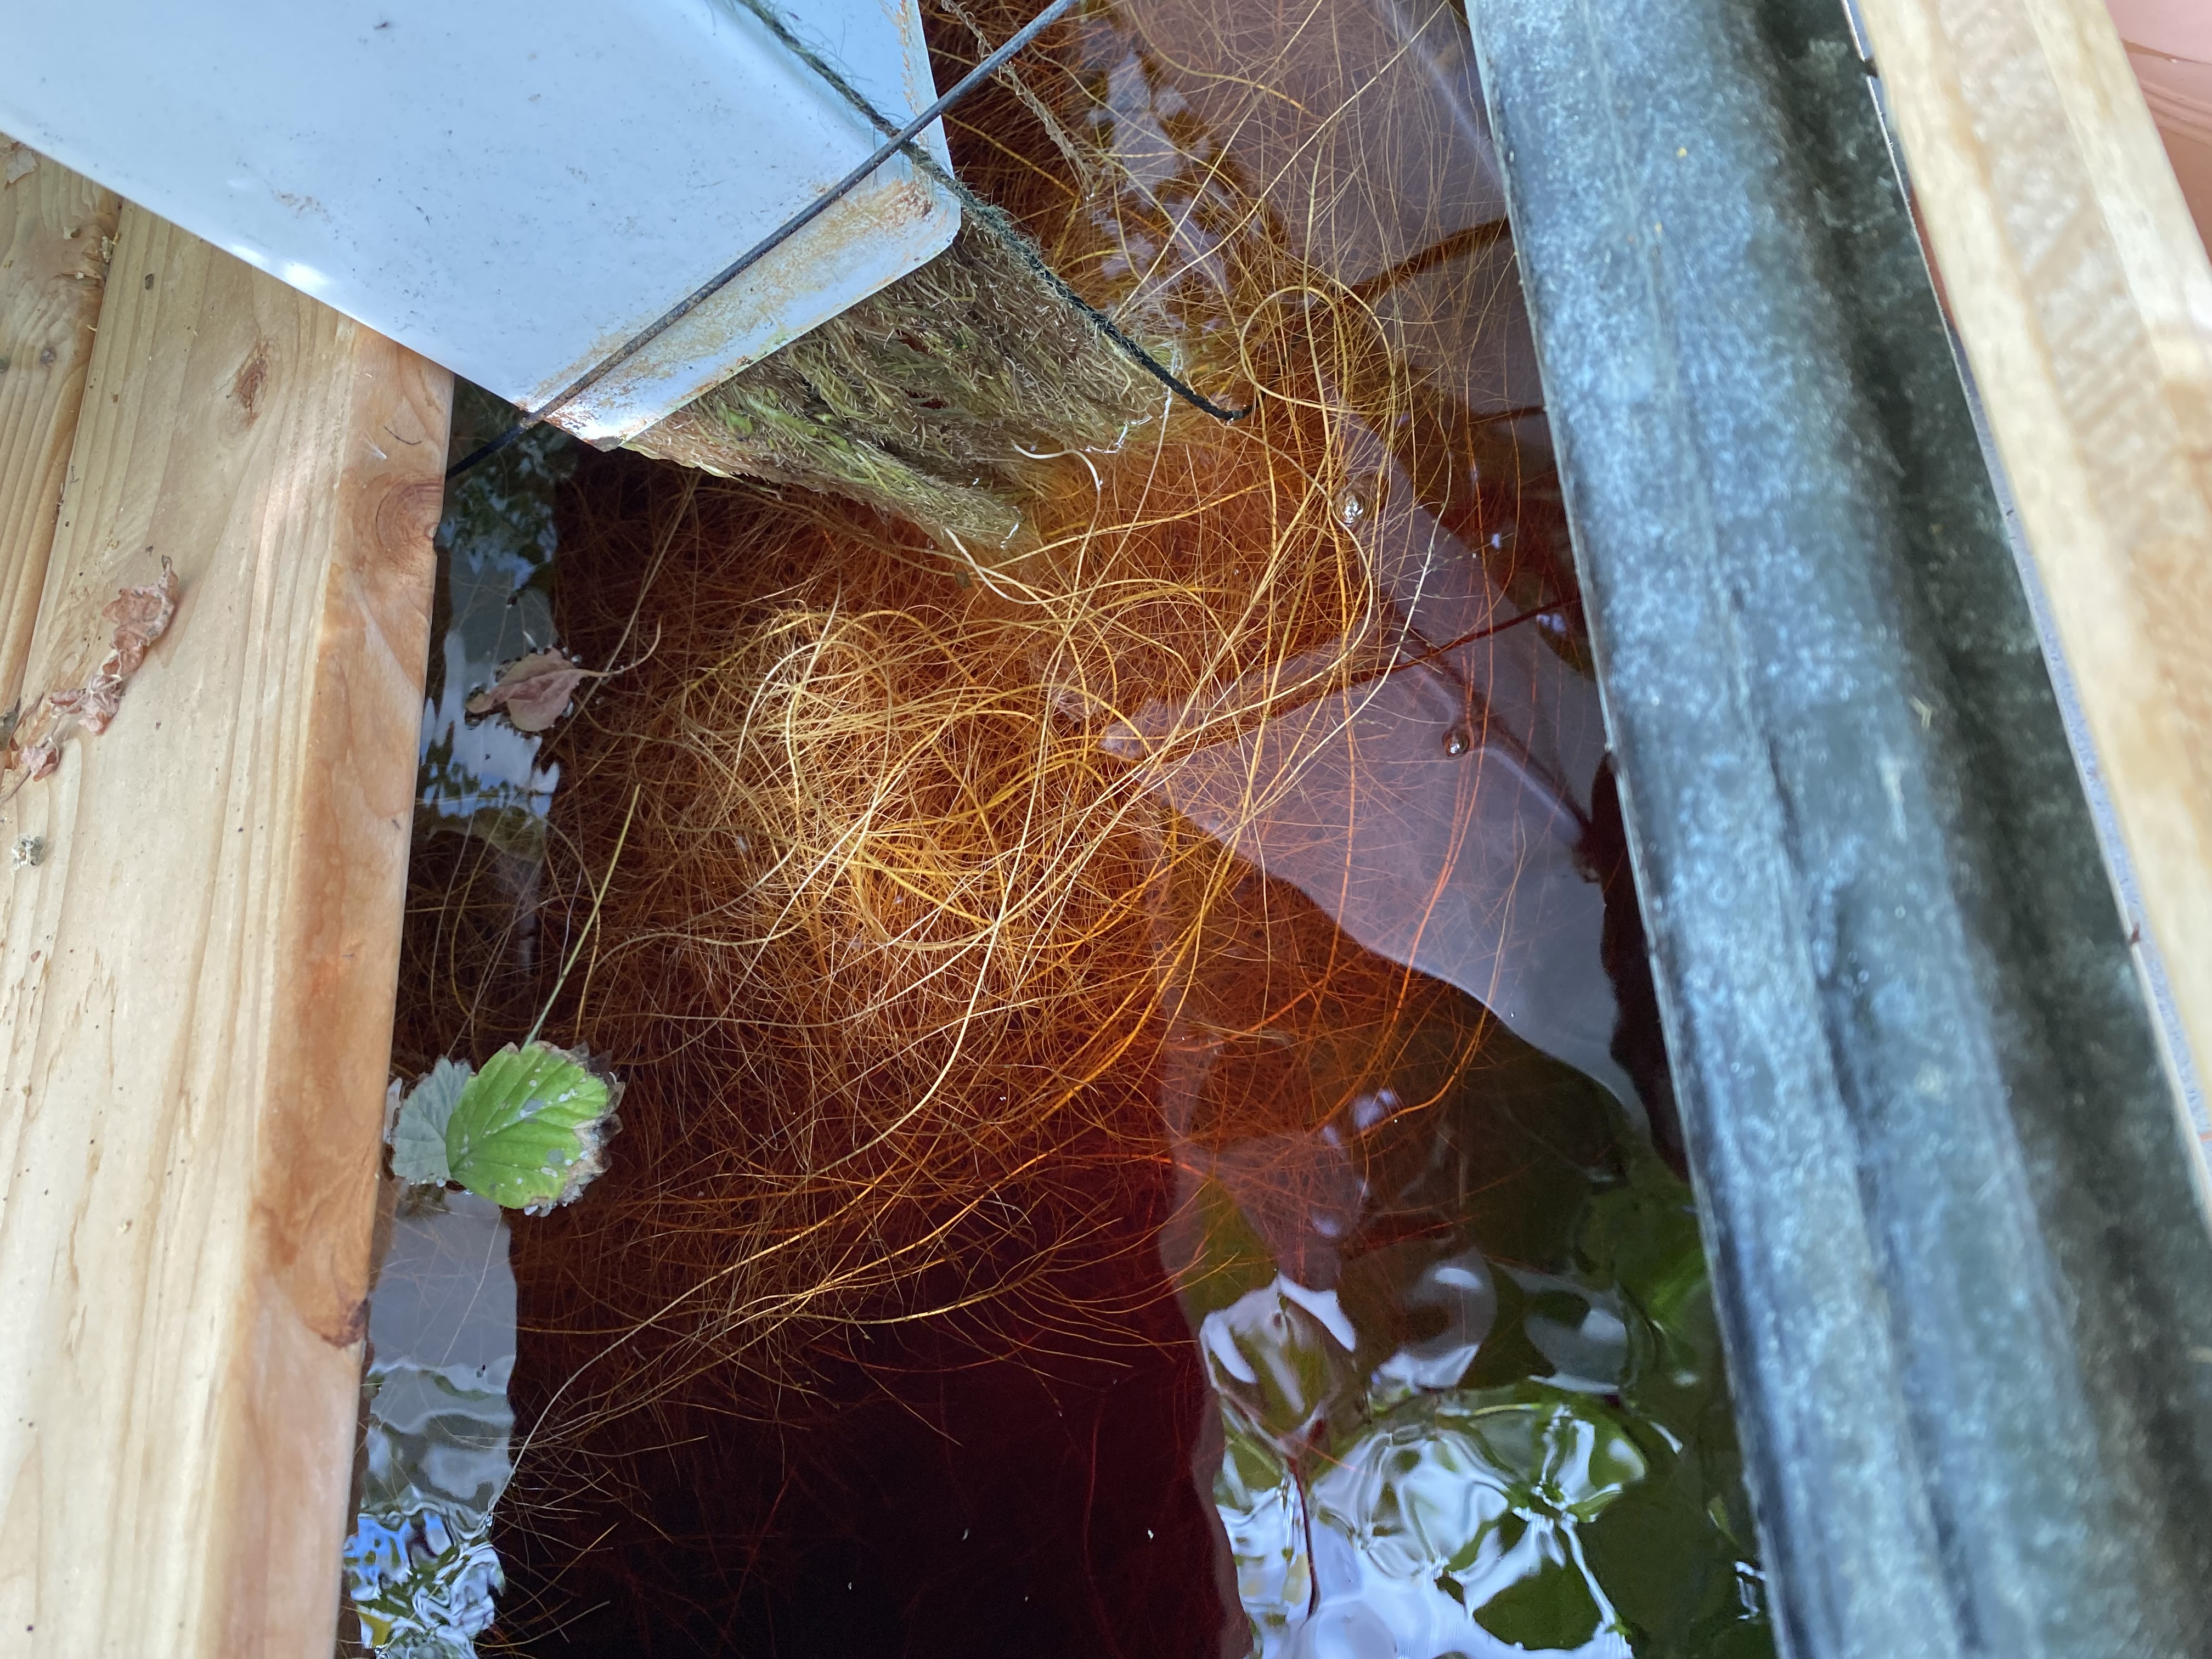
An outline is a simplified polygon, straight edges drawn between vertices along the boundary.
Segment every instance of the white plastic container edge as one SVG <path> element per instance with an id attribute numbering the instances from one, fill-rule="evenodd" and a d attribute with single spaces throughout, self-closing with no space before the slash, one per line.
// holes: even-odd
<path id="1" fill-rule="evenodd" d="M 879 145 L 880 135 L 730 0 L 41 0 L 13 9 L 0 69 L 0 130 L 526 409 L 543 406 L 840 179 Z M 928 260 L 950 243 L 960 220 L 956 201 L 896 160 L 553 418 L 601 444 L 632 436 L 709 386 Z M 915 0 L 799 0 L 791 23 L 891 120 L 908 118 L 935 97 Z M 940 124 L 922 141 L 949 166 Z"/>

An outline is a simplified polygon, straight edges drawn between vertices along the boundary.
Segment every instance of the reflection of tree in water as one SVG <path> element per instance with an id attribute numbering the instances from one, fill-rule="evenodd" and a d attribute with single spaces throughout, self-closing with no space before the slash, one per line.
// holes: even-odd
<path id="1" fill-rule="evenodd" d="M 540 427 L 450 484 L 435 542 L 440 558 L 426 690 L 394 1062 L 402 1072 L 418 1076 L 442 1053 L 477 1059 L 528 1029 L 529 1014 L 510 1030 L 511 1017 L 541 995 L 537 945 L 548 817 L 560 767 L 538 762 L 544 738 L 515 731 L 503 718 L 471 719 L 463 707 L 471 692 L 494 681 L 501 665 L 550 642 L 559 489 L 577 467 L 581 446 L 554 427 Z M 507 405 L 463 381 L 458 384 L 451 454 L 464 454 L 514 419 Z M 490 1036 L 479 1054 L 460 1033 Z"/>
<path id="2" fill-rule="evenodd" d="M 1771 1651 L 1695 1212 L 1688 1188 L 1604 1089 L 1503 1032 L 1471 999 L 1354 949 L 1314 907 L 1279 884 L 1246 881 L 1213 907 L 1214 938 L 1170 1000 L 1183 1030 L 1210 1033 L 1168 1095 L 1183 1200 L 1163 1239 L 1221 1407 L 1213 1497 L 1260 1652 L 1271 1656 L 1343 1650 L 1480 1656 L 1523 1649 L 1606 1654 L 1757 1656 Z M 1334 1006 L 1285 1006 L 1298 962 L 1338 951 Z"/>
<path id="3" fill-rule="evenodd" d="M 580 446 L 556 428 L 538 428 L 453 483 L 436 537 L 441 567 L 425 708 L 417 805 L 440 825 L 483 836 L 495 846 L 527 859 L 542 854 L 544 821 L 559 769 L 536 764 L 541 739 L 516 731 L 501 720 L 471 720 L 462 708 L 470 694 L 494 680 L 501 665 L 552 642 L 552 576 L 556 543 L 555 489 L 575 471 Z M 506 404 L 464 383 L 456 410 L 454 453 L 514 417 Z"/>

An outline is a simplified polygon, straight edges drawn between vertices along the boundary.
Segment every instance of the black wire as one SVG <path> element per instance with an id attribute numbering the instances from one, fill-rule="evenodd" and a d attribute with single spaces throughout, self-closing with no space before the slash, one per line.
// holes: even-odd
<path id="1" fill-rule="evenodd" d="M 1127 336 L 1107 316 L 1079 296 L 1004 215 L 954 178 L 914 142 L 915 137 L 1013 58 L 1079 0 L 1054 0 L 1028 24 L 971 69 L 954 87 L 903 126 L 896 129 L 833 68 L 795 36 L 763 0 L 744 2 L 771 33 L 885 135 L 885 143 L 825 193 L 811 201 L 757 244 L 592 368 L 559 395 L 446 470 L 448 483 L 489 459 L 584 392 L 810 223 L 879 169 L 894 155 L 903 154 L 936 182 L 951 190 L 969 210 L 1072 306 L 1086 316 L 1107 337 L 1173 392 L 1212 417 L 1230 422 L 1251 413 L 1251 409 L 1224 410 L 1187 385 Z"/>
<path id="2" fill-rule="evenodd" d="M 450 483 L 504 450 L 538 422 L 537 418 L 526 416 L 524 419 L 480 446 L 460 460 L 449 465 L 444 475 L 446 482 Z"/>

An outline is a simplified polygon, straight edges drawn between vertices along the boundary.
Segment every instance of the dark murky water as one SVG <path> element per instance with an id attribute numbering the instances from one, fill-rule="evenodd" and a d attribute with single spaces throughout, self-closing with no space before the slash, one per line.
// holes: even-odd
<path id="1" fill-rule="evenodd" d="M 1086 21 L 1079 49 L 1102 92 L 1100 127 L 1125 179 L 1179 225 L 1178 281 L 1215 257 L 1202 205 L 1206 169 L 1233 160 L 1304 258 L 1370 304 L 1425 391 L 1398 429 L 1346 428 L 1347 487 L 1337 507 L 1373 568 L 1395 644 L 1376 674 L 1187 755 L 1157 787 L 1188 834 L 1226 836 L 1247 873 L 1207 914 L 1205 951 L 1163 974 L 1166 1146 L 1058 1303 L 1080 1337 L 1031 1308 L 1000 1315 L 985 1342 L 957 1322 L 885 1325 L 782 1426 L 673 1411 L 638 1414 L 621 1468 L 578 1460 L 507 1477 L 515 1441 L 565 1387 L 520 1237 L 518 1304 L 504 1224 L 465 1194 L 408 1200 L 374 1308 L 368 1461 L 354 1581 L 389 1638 L 391 1605 L 411 1605 L 422 1653 L 993 1654 L 1476 1659 L 1519 1653 L 1750 1659 L 1772 1652 L 1692 1198 L 1686 1186 L 1528 342 L 1463 27 L 1452 11 L 1377 1 L 1256 11 L 1200 0 L 1151 0 Z M 465 1033 L 481 1047 L 527 1030 L 546 981 L 536 906 L 555 777 L 534 738 L 459 711 L 501 664 L 551 641 L 557 520 L 639 500 L 645 462 L 578 454 L 549 433 L 467 482 L 449 508 L 398 1063 L 417 1072 Z M 1107 751 L 1133 757 L 1183 711 L 1164 704 L 1105 735 Z M 1292 781 L 1257 820 L 1235 810 L 1252 775 Z M 1285 1004 L 1323 962 L 1333 1001 Z M 651 1310 L 606 1310 L 609 1333 Z"/>

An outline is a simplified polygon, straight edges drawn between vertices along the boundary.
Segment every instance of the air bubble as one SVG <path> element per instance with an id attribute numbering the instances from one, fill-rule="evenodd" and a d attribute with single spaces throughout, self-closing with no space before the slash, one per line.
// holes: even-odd
<path id="1" fill-rule="evenodd" d="M 1445 737 L 1443 745 L 1445 755 L 1454 757 L 1464 756 L 1472 746 L 1471 736 L 1464 726 L 1455 726 Z"/>
<path id="2" fill-rule="evenodd" d="M 1358 489 L 1348 487 L 1340 493 L 1337 500 L 1336 507 L 1338 519 L 1347 529 L 1355 526 L 1367 516 L 1369 506 L 1365 498 Z"/>

